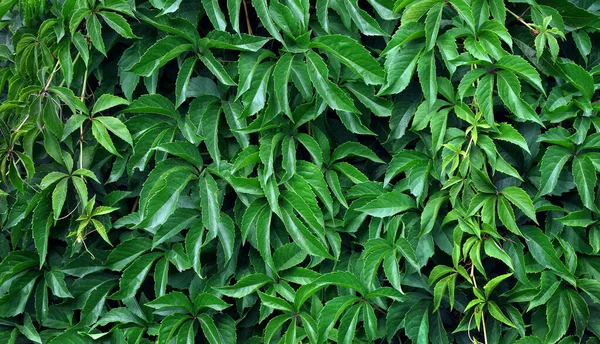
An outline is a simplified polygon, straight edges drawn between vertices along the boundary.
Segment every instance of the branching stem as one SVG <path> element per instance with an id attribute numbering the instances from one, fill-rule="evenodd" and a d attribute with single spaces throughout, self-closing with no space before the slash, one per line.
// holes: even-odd
<path id="1" fill-rule="evenodd" d="M 528 23 L 522 19 L 522 15 L 520 16 L 513 12 L 507 8 L 506 11 L 512 15 L 519 21 L 532 31 L 534 34 L 538 34 L 539 32 L 538 30 L 533 27 Z M 526 12 L 522 13 L 525 14 L 525 13 Z"/>

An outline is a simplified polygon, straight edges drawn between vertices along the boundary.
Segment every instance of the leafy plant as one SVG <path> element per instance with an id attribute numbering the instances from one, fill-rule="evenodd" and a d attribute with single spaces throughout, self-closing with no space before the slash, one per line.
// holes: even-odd
<path id="1" fill-rule="evenodd" d="M 388 343 L 600 343 L 600 189 L 596 189 L 600 167 L 600 44 L 600 6 L 591 0 L 367 0 L 227 0 L 0 0 L 0 225 L 0 341 L 48 343 Z"/>

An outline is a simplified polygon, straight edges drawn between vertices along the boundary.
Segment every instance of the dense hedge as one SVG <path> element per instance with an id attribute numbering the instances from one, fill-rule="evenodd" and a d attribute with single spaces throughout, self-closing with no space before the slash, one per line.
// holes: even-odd
<path id="1" fill-rule="evenodd" d="M 600 4 L 593 0 L 278 0 L 0 0 L 0 342 L 75 343 L 478 343 L 600 343 L 600 188 L 596 188 L 600 159 Z"/>

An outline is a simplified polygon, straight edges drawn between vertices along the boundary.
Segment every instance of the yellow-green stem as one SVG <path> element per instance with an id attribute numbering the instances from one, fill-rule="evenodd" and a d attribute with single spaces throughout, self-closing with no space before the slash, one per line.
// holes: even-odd
<path id="1" fill-rule="evenodd" d="M 83 168 L 83 125 L 80 125 L 80 129 L 79 150 L 79 162 L 80 168 Z M 83 82 L 81 95 L 80 98 L 82 102 L 84 102 L 85 96 L 85 91 L 87 84 L 88 73 L 87 69 L 86 69 Z"/>
<path id="2" fill-rule="evenodd" d="M 512 15 L 519 21 L 531 30 L 532 32 L 537 33 L 538 33 L 538 30 L 534 28 L 528 23 L 521 18 L 522 17 L 518 15 L 507 8 L 506 11 Z"/>

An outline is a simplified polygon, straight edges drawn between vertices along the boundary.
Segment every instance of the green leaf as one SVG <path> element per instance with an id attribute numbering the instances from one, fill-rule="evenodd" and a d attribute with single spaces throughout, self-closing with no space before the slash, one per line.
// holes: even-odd
<path id="1" fill-rule="evenodd" d="M 106 23 L 116 32 L 123 37 L 132 39 L 135 38 L 139 38 L 133 33 L 131 28 L 123 16 L 113 12 L 105 11 L 98 12 L 103 18 Z"/>
<path id="2" fill-rule="evenodd" d="M 432 50 L 421 55 L 418 61 L 418 67 L 417 67 L 419 79 L 424 96 L 428 103 L 431 108 L 435 102 L 437 98 L 437 85 L 436 72 L 435 57 Z"/>
<path id="3" fill-rule="evenodd" d="M 329 80 L 329 72 L 326 65 L 320 56 L 310 50 L 306 55 L 306 61 L 310 79 L 318 93 L 332 109 L 343 111 L 358 113 L 358 111 L 354 106 L 352 99 L 342 90 L 339 87 Z"/>
<path id="4" fill-rule="evenodd" d="M 52 207 L 55 221 L 59 219 L 62 211 L 63 206 L 65 202 L 67 194 L 67 185 L 68 179 L 64 178 L 57 184 L 53 191 L 52 196 Z"/>
<path id="5" fill-rule="evenodd" d="M 288 96 L 289 92 L 288 89 L 288 85 L 291 73 L 291 69 L 294 59 L 294 55 L 287 53 L 280 58 L 275 66 L 273 73 L 274 91 L 279 105 L 288 116 L 291 115 L 292 112 L 290 108 Z"/>
<path id="6" fill-rule="evenodd" d="M 495 134 L 491 137 L 496 140 L 500 140 L 512 143 L 520 147 L 527 152 L 530 153 L 528 145 L 524 137 L 515 129 L 511 125 L 507 123 L 499 123 L 497 127 L 498 130 L 498 134 Z"/>
<path id="7" fill-rule="evenodd" d="M 363 321 L 368 340 L 374 340 L 378 333 L 378 324 L 373 307 L 370 305 L 363 305 Z"/>
<path id="8" fill-rule="evenodd" d="M 104 43 L 101 31 L 101 25 L 96 14 L 92 14 L 87 17 L 86 24 L 86 29 L 94 47 L 101 53 L 106 56 L 105 44 Z"/>
<path id="9" fill-rule="evenodd" d="M 347 83 L 343 86 L 351 91 L 354 96 L 367 108 L 375 115 L 381 117 L 390 117 L 392 114 L 392 110 L 393 104 L 389 101 L 383 98 L 374 95 L 374 90 L 370 87 L 358 82 L 352 83 Z"/>
<path id="10" fill-rule="evenodd" d="M 203 160 L 201 155 L 196 146 L 188 142 L 182 141 L 175 141 L 161 144 L 154 149 L 165 152 L 178 157 L 182 159 L 191 163 L 201 169 L 203 165 Z"/>
<path id="11" fill-rule="evenodd" d="M 408 4 L 408 5 L 403 13 L 401 20 L 402 25 L 405 25 L 405 23 L 409 23 L 417 21 L 436 3 L 441 2 L 438 0 L 422 0 L 415 2 L 411 3 L 407 1 L 402 3 L 404 6 L 398 6 L 398 3 L 395 7 L 395 11 L 399 11 L 400 9 Z"/>
<path id="12" fill-rule="evenodd" d="M 444 7 L 442 3 L 435 3 L 428 12 L 425 21 L 426 43 L 425 50 L 430 51 L 434 47 L 439 31 Z"/>
<path id="13" fill-rule="evenodd" d="M 407 45 L 406 47 L 392 51 L 386 58 L 384 67 L 385 71 L 385 83 L 378 93 L 379 96 L 400 93 L 409 85 L 421 54 L 423 47 L 422 45 Z"/>
<path id="14" fill-rule="evenodd" d="M 427 300 L 420 300 L 411 307 L 406 314 L 404 319 L 406 334 L 414 343 L 422 344 L 429 342 L 429 332 L 430 328 L 429 323 L 429 309 L 431 301 Z"/>
<path id="15" fill-rule="evenodd" d="M 94 120 L 92 123 L 92 129 L 93 135 L 101 146 L 105 148 L 108 152 L 114 155 L 121 156 L 118 152 L 111 139 L 105 126 L 99 121 Z"/>
<path id="16" fill-rule="evenodd" d="M 566 80 L 578 90 L 579 90 L 584 97 L 588 100 L 590 100 L 594 93 L 594 82 L 592 76 L 580 66 L 574 63 L 570 62 L 560 62 L 558 65 L 562 73 L 562 77 Z"/>
<path id="17" fill-rule="evenodd" d="M 159 114 L 164 115 L 170 117 L 177 117 L 179 116 L 172 102 L 163 96 L 156 94 L 148 94 L 141 96 L 131 103 L 128 108 L 123 111 L 127 113 L 146 114 Z"/>
<path id="18" fill-rule="evenodd" d="M 115 135 L 133 147 L 133 140 L 126 126 L 118 119 L 114 117 L 102 116 L 100 117 L 94 117 L 93 122 L 97 121 L 101 123 L 103 127 L 107 129 Z"/>
<path id="19" fill-rule="evenodd" d="M 336 323 L 344 311 L 357 302 L 359 298 L 355 296 L 339 296 L 332 299 L 326 303 L 319 315 L 318 322 L 317 320 L 319 342 L 323 342 L 328 336 Z"/>
<path id="20" fill-rule="evenodd" d="M 466 23 L 470 27 L 471 32 L 475 32 L 475 23 L 472 12 L 470 7 L 465 0 L 449 0 L 449 2 L 454 8 L 459 15 Z"/>
<path id="21" fill-rule="evenodd" d="M 308 230 L 304 224 L 295 216 L 289 206 L 281 207 L 281 216 L 287 230 L 290 235 L 294 240 L 295 243 L 309 254 L 329 259 L 333 259 L 333 257 L 329 254 L 327 246 Z"/>
<path id="22" fill-rule="evenodd" d="M 201 126 L 202 136 L 204 136 L 206 145 L 211 158 L 216 162 L 218 167 L 220 163 L 220 151 L 218 143 L 218 129 L 219 121 L 221 113 L 221 107 L 216 103 L 212 103 L 206 110 L 202 115 L 200 122 Z"/>
<path id="23" fill-rule="evenodd" d="M 362 157 L 370 160 L 377 163 L 384 163 L 372 150 L 358 143 L 354 142 L 345 142 L 336 148 L 332 154 L 330 164 L 338 160 L 351 156 Z"/>
<path id="24" fill-rule="evenodd" d="M 566 226 L 579 227 L 588 227 L 596 222 L 593 218 L 589 210 L 583 208 L 582 210 L 570 212 L 565 216 L 560 218 L 556 218 L 559 222 Z"/>
<path id="25" fill-rule="evenodd" d="M 70 108 L 73 113 L 77 111 L 87 114 L 88 110 L 83 102 L 79 98 L 75 96 L 72 90 L 64 87 L 57 86 L 47 89 L 56 95 L 63 102 Z"/>
<path id="26" fill-rule="evenodd" d="M 285 42 L 284 41 L 274 23 L 269 12 L 268 7 L 266 0 L 252 0 L 252 5 L 256 11 L 257 14 L 262 24 L 272 37 L 281 42 Z"/>
<path id="27" fill-rule="evenodd" d="M 186 100 L 188 87 L 191 75 L 192 75 L 197 59 L 196 57 L 190 57 L 182 64 L 176 79 L 176 99 L 175 106 L 178 107 Z"/>
<path id="28" fill-rule="evenodd" d="M 545 341 L 551 343 L 555 343 L 564 336 L 568 329 L 572 313 L 569 296 L 567 290 L 559 290 L 555 296 L 549 299 L 546 308 L 546 320 L 548 325 L 549 331 L 546 337 Z"/>
<path id="29" fill-rule="evenodd" d="M 362 305 L 353 305 L 342 317 L 340 323 L 340 329 L 338 333 L 337 343 L 349 344 L 353 342 L 355 336 L 356 328 Z"/>
<path id="30" fill-rule="evenodd" d="M 545 91 L 542 85 L 541 79 L 539 73 L 524 59 L 519 56 L 515 55 L 506 55 L 497 61 L 494 66 L 511 72 L 515 74 L 524 79 L 533 86 L 544 95 Z"/>
<path id="31" fill-rule="evenodd" d="M 393 191 L 382 195 L 371 201 L 359 209 L 358 210 L 375 217 L 388 217 L 407 210 L 415 208 L 416 206 L 414 199 L 411 197 L 398 191 Z"/>
<path id="32" fill-rule="evenodd" d="M 497 320 L 511 327 L 516 328 L 516 327 L 503 313 L 499 306 L 494 302 L 491 301 L 487 303 L 488 310 L 492 316 L 493 317 Z"/>
<path id="33" fill-rule="evenodd" d="M 119 282 L 119 291 L 112 295 L 111 298 L 115 300 L 123 300 L 135 296 L 145 279 L 154 262 L 164 255 L 158 252 L 148 253 L 138 258 L 126 269 L 125 269 Z"/>
<path id="34" fill-rule="evenodd" d="M 320 36 L 313 39 L 310 47 L 319 49 L 337 58 L 355 73 L 363 79 L 366 84 L 371 85 L 381 85 L 384 81 L 384 72 L 379 64 L 364 47 L 354 40 L 348 37 L 341 35 L 330 35 L 326 36 Z"/>
<path id="35" fill-rule="evenodd" d="M 558 258 L 554 248 L 548 239 L 540 229 L 530 226 L 522 227 L 521 230 L 527 240 L 527 245 L 534 259 L 541 265 L 554 271 L 569 283 L 575 286 L 575 281 L 572 274 Z"/>
<path id="36" fill-rule="evenodd" d="M 544 154 L 540 165 L 541 179 L 539 190 L 539 195 L 551 194 L 555 189 L 559 179 L 560 174 L 565 164 L 571 157 L 571 153 L 568 149 L 558 146 L 553 145 L 548 148 Z"/>
<path id="37" fill-rule="evenodd" d="M 48 286 L 52 292 L 56 297 L 65 298 L 73 298 L 72 294 L 69 291 L 65 282 L 64 277 L 65 279 L 64 273 L 59 270 L 52 268 L 52 270 L 44 272 L 44 276 L 45 280 Z"/>
<path id="38" fill-rule="evenodd" d="M 527 193 L 521 189 L 516 187 L 508 187 L 501 191 L 502 195 L 508 199 L 511 203 L 519 208 L 524 214 L 537 223 L 534 205 Z"/>
<path id="39" fill-rule="evenodd" d="M 48 251 L 48 243 L 50 230 L 52 223 L 52 209 L 50 201 L 46 198 L 42 198 L 33 211 L 32 226 L 32 234 L 37 251 L 39 256 L 40 268 L 44 265 Z"/>
<path id="40" fill-rule="evenodd" d="M 123 242 L 111 251 L 107 259 L 106 264 L 109 269 L 116 271 L 120 271 L 122 270 L 133 261 L 151 248 L 152 241 L 144 237 L 132 239 Z"/>
<path id="41" fill-rule="evenodd" d="M 191 318 L 190 315 L 184 314 L 171 314 L 163 319 L 158 330 L 158 341 L 163 342 L 169 342 L 171 339 L 176 337 L 177 333 L 184 323 L 188 322 Z M 212 318 L 211 320 L 209 316 L 209 318 L 212 323 Z"/>
<path id="42" fill-rule="evenodd" d="M 193 304 L 194 308 L 194 313 L 196 313 L 200 310 L 204 308 L 209 308 L 214 310 L 221 311 L 231 306 L 219 298 L 214 295 L 206 293 L 202 293 L 197 296 L 194 300 Z"/>
<path id="43" fill-rule="evenodd" d="M 209 173 L 205 173 L 204 178 L 199 178 L 201 200 L 202 216 L 203 225 L 208 229 L 210 238 L 214 238 L 219 231 L 221 218 L 220 205 L 218 198 L 218 187 L 215 180 Z"/>
<path id="44" fill-rule="evenodd" d="M 409 242 L 404 238 L 400 237 L 396 242 L 396 248 L 398 251 L 413 267 L 416 271 L 420 271 L 420 264 L 418 263 L 418 259 L 413 248 Z"/>
<path id="45" fill-rule="evenodd" d="M 227 7 L 231 25 L 235 32 L 239 34 L 240 32 L 239 24 L 239 20 L 241 5 L 241 0 L 228 0 L 227 3 Z"/>
<path id="46" fill-rule="evenodd" d="M 122 98 L 109 94 L 103 94 L 94 104 L 91 114 L 94 115 L 100 112 L 105 111 L 116 106 L 123 105 L 129 105 L 128 101 Z"/>
<path id="47" fill-rule="evenodd" d="M 158 310 L 167 310 L 180 309 L 185 311 L 192 312 L 193 307 L 187 296 L 180 292 L 171 292 L 155 299 L 145 305 L 151 308 Z"/>
<path id="48" fill-rule="evenodd" d="M 240 298 L 247 295 L 251 294 L 261 287 L 269 283 L 273 282 L 271 278 L 263 274 L 254 274 L 242 277 L 235 285 L 223 287 L 213 288 L 220 293 L 227 296 L 231 297 Z"/>
<path id="49" fill-rule="evenodd" d="M 270 308 L 286 312 L 294 312 L 292 305 L 288 302 L 284 300 L 258 291 L 258 294 L 260 298 L 263 305 Z"/>
<path id="50" fill-rule="evenodd" d="M 217 59 L 213 55 L 208 49 L 203 54 L 198 56 L 201 61 L 221 83 L 226 85 L 235 86 L 236 84 L 231 78 L 228 73 Z M 185 50 L 181 50 L 184 51 L 189 49 L 186 46 Z"/>
<path id="51" fill-rule="evenodd" d="M 64 79 L 68 88 L 70 86 L 73 79 L 73 61 L 71 55 L 70 49 L 70 45 L 68 41 L 64 41 L 59 50 L 58 54 L 58 58 L 60 62 L 61 68 L 63 71 Z"/>
<path id="52" fill-rule="evenodd" d="M 492 16 L 502 24 L 504 24 L 506 20 L 506 10 L 505 6 L 504 1 L 500 0 L 490 0 L 489 5 Z"/>
<path id="53" fill-rule="evenodd" d="M 542 125 L 542 123 L 538 116 L 530 105 L 522 100 L 520 96 L 521 90 L 520 84 L 516 76 L 511 72 L 504 70 L 496 73 L 497 79 L 498 94 L 504 103 L 514 115 L 521 119 L 535 122 Z"/>
<path id="54" fill-rule="evenodd" d="M 192 46 L 186 39 L 176 36 L 169 35 L 159 40 L 146 50 L 138 62 L 137 62 L 128 70 L 138 75 L 148 77 L 152 75 L 157 69 L 163 66 L 168 62 L 182 53 L 191 50 Z"/>
<path id="55" fill-rule="evenodd" d="M 227 26 L 225 18 L 219 6 L 219 2 L 214 0 L 202 0 L 202 3 L 208 17 L 214 28 L 225 31 Z"/>
<path id="56" fill-rule="evenodd" d="M 579 293 L 572 289 L 568 289 L 567 292 L 569 298 L 572 311 L 572 317 L 574 321 L 576 328 L 577 336 L 582 337 L 585 330 L 588 324 L 590 316 L 590 311 L 587 303 L 583 297 Z"/>
<path id="57" fill-rule="evenodd" d="M 345 5 L 348 6 L 349 14 L 351 18 L 354 23 L 364 35 L 369 36 L 387 36 L 386 32 L 383 31 L 377 21 L 370 15 L 365 11 L 358 7 L 358 0 L 350 0 L 345 2 Z"/>
<path id="58" fill-rule="evenodd" d="M 585 156 L 575 157 L 573 161 L 572 172 L 577 189 L 584 206 L 596 213 L 597 209 L 595 203 L 595 188 L 597 181 L 597 173 L 593 164 L 589 158 Z"/>

